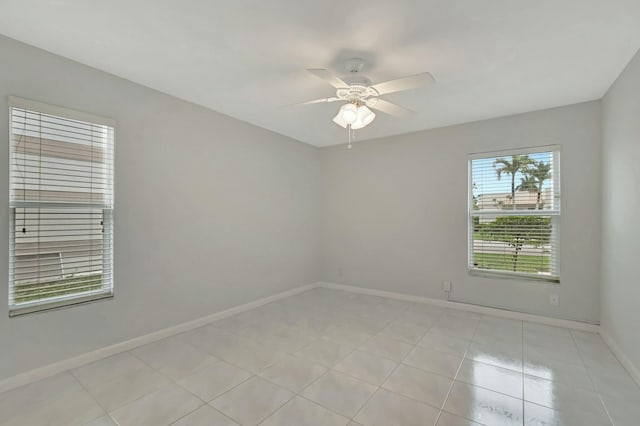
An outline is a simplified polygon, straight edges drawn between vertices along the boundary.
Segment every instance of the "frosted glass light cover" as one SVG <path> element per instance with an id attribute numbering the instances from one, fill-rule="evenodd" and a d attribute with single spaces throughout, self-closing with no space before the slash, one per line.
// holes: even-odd
<path id="1" fill-rule="evenodd" d="M 353 104 L 349 103 L 344 105 L 340 109 L 340 114 L 343 121 L 348 124 L 352 124 L 357 121 L 358 116 L 358 112 L 357 107 Z"/>
<path id="2" fill-rule="evenodd" d="M 358 108 L 357 113 L 357 117 L 356 121 L 351 125 L 352 129 L 357 130 L 362 128 L 366 126 L 372 122 L 376 118 L 376 114 L 367 107 L 363 105 Z"/>
<path id="3" fill-rule="evenodd" d="M 346 128 L 348 124 L 343 120 L 341 115 L 341 111 L 339 111 L 333 119 L 333 122 L 344 128 Z"/>

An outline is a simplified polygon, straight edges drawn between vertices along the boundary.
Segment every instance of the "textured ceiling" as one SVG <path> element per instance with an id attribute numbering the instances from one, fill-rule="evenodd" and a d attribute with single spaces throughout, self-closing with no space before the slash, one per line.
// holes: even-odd
<path id="1" fill-rule="evenodd" d="M 364 70 L 373 83 L 430 70 L 438 84 L 410 92 L 387 95 L 388 99 L 418 112 L 410 118 L 393 118 L 380 113 L 372 124 L 358 133 L 358 139 L 373 138 L 585 101 L 600 98 L 640 46 L 640 0 L 431 0 L 409 1 L 265 0 L 233 1 L 188 0 L 83 0 L 0 0 L 0 32 L 5 35 L 316 146 L 344 143 L 348 135 L 331 120 L 339 105 L 325 104 L 284 108 L 280 106 L 335 94 L 332 88 L 304 70 L 308 68 L 329 68 L 341 75 L 344 60 L 357 55 L 368 60 Z"/>

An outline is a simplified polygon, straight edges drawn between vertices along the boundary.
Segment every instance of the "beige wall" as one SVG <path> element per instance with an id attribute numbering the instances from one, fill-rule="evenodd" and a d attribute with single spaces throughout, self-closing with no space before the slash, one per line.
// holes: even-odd
<path id="1" fill-rule="evenodd" d="M 561 318 L 599 322 L 600 223 L 600 160 L 601 138 L 599 101 L 565 107 L 357 143 L 349 151 L 343 146 L 323 148 L 321 152 L 322 185 L 321 278 L 326 281 L 434 298 L 444 298 L 442 280 L 453 281 L 453 299 Z M 469 153 L 559 144 L 562 152 L 561 285 L 540 282 L 470 276 L 467 271 L 467 162 Z M 550 305 L 549 295 L 554 293 L 560 296 L 560 306 Z"/>
<path id="2" fill-rule="evenodd" d="M 640 370 L 640 281 L 638 272 L 640 248 L 640 53 L 637 53 L 625 70 L 611 88 L 603 101 L 603 226 L 602 239 L 603 243 L 602 258 L 602 325 L 606 332 L 610 334 L 630 360 Z"/>
<path id="3" fill-rule="evenodd" d="M 0 339 L 0 380 L 27 370 L 313 282 L 317 281 L 319 161 L 318 149 L 0 36 L 1 61 L 0 72 L 0 225 L 0 288 Z M 8 205 L 8 98 L 9 94 L 116 119 L 115 198 L 115 299 L 57 311 L 9 318 L 7 313 Z"/>

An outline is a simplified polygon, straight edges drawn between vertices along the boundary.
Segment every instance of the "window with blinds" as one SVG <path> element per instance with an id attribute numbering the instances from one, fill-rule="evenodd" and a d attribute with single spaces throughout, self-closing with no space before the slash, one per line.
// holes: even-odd
<path id="1" fill-rule="evenodd" d="M 113 292 L 113 174 L 114 128 L 110 120 L 17 98 L 10 98 L 10 222 L 9 305 L 10 315 L 14 315 L 88 301 L 111 296 Z"/>
<path id="2" fill-rule="evenodd" d="M 543 147 L 509 152 L 472 155 L 469 161 L 469 245 L 468 266 L 471 272 L 486 272 L 558 282 L 560 278 L 559 251 L 560 217 L 560 153 L 558 147 Z"/>

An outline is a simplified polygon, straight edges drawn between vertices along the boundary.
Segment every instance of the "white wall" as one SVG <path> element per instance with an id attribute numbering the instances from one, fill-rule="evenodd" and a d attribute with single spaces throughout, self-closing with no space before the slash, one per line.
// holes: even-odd
<path id="1" fill-rule="evenodd" d="M 640 368 L 640 281 L 639 277 L 640 241 L 640 53 L 637 53 L 625 70 L 610 89 L 603 101 L 603 222 L 602 245 L 602 325 L 604 329 L 616 342 L 636 368 Z"/>
<path id="2" fill-rule="evenodd" d="M 6 302 L 0 303 L 0 379 L 40 366 L 312 282 L 317 281 L 319 161 L 317 149 L 298 142 L 0 36 L 0 166 L 0 298 L 7 299 L 8 222 L 8 95 L 14 95 L 114 118 L 117 122 L 115 172 L 115 299 L 46 313 L 9 318 Z"/>
<path id="3" fill-rule="evenodd" d="M 321 278 L 326 281 L 435 298 L 444 298 L 441 281 L 453 280 L 453 299 L 561 318 L 599 322 L 600 226 L 600 162 L 601 134 L 599 101 L 582 104 L 369 141 L 355 144 L 352 150 L 339 146 L 321 149 L 322 188 L 321 241 Z M 562 152 L 561 284 L 470 276 L 467 271 L 467 162 L 469 153 L 543 145 L 560 144 Z M 548 300 L 551 293 L 560 295 L 560 306 L 553 307 Z"/>

